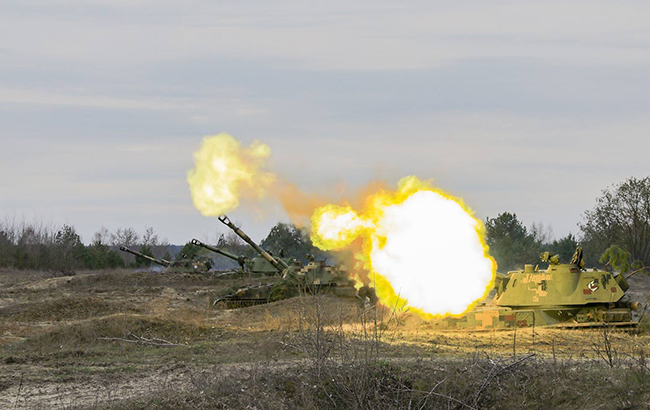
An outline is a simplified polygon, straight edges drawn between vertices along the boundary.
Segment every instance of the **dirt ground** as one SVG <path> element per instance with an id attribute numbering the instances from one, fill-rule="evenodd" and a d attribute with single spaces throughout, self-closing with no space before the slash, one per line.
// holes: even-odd
<path id="1" fill-rule="evenodd" d="M 321 353 L 320 333 L 346 335 L 327 347 L 355 353 L 354 343 L 376 342 L 376 355 L 388 363 L 407 363 L 437 358 L 451 361 L 477 354 L 490 358 L 534 355 L 555 361 L 607 362 L 607 350 L 615 352 L 615 358 L 645 358 L 645 352 L 650 352 L 650 335 L 643 329 L 628 331 L 527 329 L 476 333 L 435 331 L 432 324 L 406 312 L 392 312 L 386 309 L 376 310 L 357 301 L 327 297 L 303 297 L 237 310 L 214 310 L 211 301 L 237 287 L 250 283 L 250 279 L 216 278 L 210 275 L 184 274 L 157 274 L 124 270 L 80 273 L 73 276 L 55 277 L 43 272 L 0 271 L 0 408 L 15 409 L 60 408 L 111 408 L 131 399 L 168 392 L 196 390 L 202 375 L 215 373 L 223 377 L 250 374 L 260 367 L 275 369 L 295 366 Z M 631 282 L 631 297 L 645 303 L 650 289 L 650 278 L 638 275 Z"/>

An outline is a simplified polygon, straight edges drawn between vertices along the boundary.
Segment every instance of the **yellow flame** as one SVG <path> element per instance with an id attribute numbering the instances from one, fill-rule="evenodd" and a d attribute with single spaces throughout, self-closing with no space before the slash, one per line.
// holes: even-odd
<path id="1" fill-rule="evenodd" d="M 194 205 L 204 216 L 217 216 L 232 210 L 238 206 L 241 198 L 260 198 L 264 196 L 268 187 L 275 179 L 275 174 L 263 171 L 264 165 L 271 152 L 270 147 L 258 141 L 254 141 L 249 148 L 243 148 L 239 142 L 229 135 L 224 133 L 204 138 L 200 150 L 194 153 L 195 167 L 188 172 L 187 177 Z"/>
<path id="2" fill-rule="evenodd" d="M 362 230 L 372 226 L 372 222 L 360 218 L 356 212 L 349 206 L 345 207 L 329 204 L 317 209 L 314 213 L 312 221 L 317 223 L 312 223 L 312 229 L 314 233 L 312 239 L 315 245 L 324 250 L 338 250 L 343 248 L 348 245 L 361 234 Z"/>
<path id="3" fill-rule="evenodd" d="M 362 246 L 356 257 L 371 274 L 370 278 L 380 300 L 385 306 L 406 306 L 426 318 L 442 315 L 461 315 L 483 298 L 492 287 L 497 263 L 489 256 L 482 222 L 473 216 L 473 211 L 461 200 L 431 186 L 430 182 L 420 180 L 412 175 L 399 181 L 397 190 L 393 192 L 382 190 L 367 197 L 362 211 L 358 212 L 347 206 L 326 205 L 315 210 L 312 217 L 312 242 L 323 250 L 346 248 L 357 238 L 362 239 Z"/>

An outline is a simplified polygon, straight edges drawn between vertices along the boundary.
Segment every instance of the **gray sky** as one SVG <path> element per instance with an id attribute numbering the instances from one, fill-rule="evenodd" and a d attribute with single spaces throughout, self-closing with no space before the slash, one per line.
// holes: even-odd
<path id="1" fill-rule="evenodd" d="M 650 147 L 650 4 L 646 1 L 346 1 L 233 1 L 3 0 L 0 7 L 0 216 L 74 224 L 86 243 L 99 228 L 133 227 L 141 232 L 150 225 L 173 243 L 183 243 L 194 237 L 213 239 L 220 222 L 202 216 L 193 208 L 185 176 L 203 136 L 226 131 L 248 145 L 255 137 L 271 146 L 275 171 L 309 192 L 345 182 L 354 188 L 380 177 L 392 183 L 409 174 L 435 179 L 439 186 L 465 199 L 481 218 L 505 211 L 516 212 L 527 225 L 537 221 L 552 225 L 556 238 L 576 231 L 582 212 L 592 207 L 601 190 L 628 177 L 649 175 L 647 157 Z M 231 214 L 258 241 L 283 214 L 277 203 L 262 213 L 241 209 Z"/>

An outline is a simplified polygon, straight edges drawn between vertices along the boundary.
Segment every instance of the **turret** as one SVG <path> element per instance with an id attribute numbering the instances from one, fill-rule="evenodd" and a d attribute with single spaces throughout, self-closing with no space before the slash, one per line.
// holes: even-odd
<path id="1" fill-rule="evenodd" d="M 252 247 L 265 259 L 280 273 L 285 269 L 289 267 L 287 263 L 283 260 L 274 258 L 260 247 L 247 235 L 239 228 L 232 223 L 226 215 L 222 215 L 217 218 L 224 224 L 234 231 L 238 236 Z"/>
<path id="2" fill-rule="evenodd" d="M 120 246 L 120 250 L 134 255 L 145 259 L 156 264 L 166 267 L 170 266 L 171 262 L 164 259 L 157 259 L 139 252 L 130 249 L 124 246 Z"/>
<path id="3" fill-rule="evenodd" d="M 211 246 L 200 241 L 196 239 L 192 239 L 191 243 L 196 246 L 199 246 L 216 253 L 231 259 L 235 261 L 240 265 L 242 269 L 245 269 L 245 264 L 248 258 L 244 256 L 238 256 L 223 250 L 216 247 Z"/>
<path id="4" fill-rule="evenodd" d="M 525 265 L 523 270 L 508 272 L 507 278 L 498 274 L 495 283 L 497 294 L 495 300 L 497 306 L 525 308 L 542 306 L 546 308 L 555 307 L 582 306 L 600 304 L 612 304 L 621 300 L 629 286 L 625 281 L 623 274 L 615 277 L 609 271 L 585 270 L 582 254 L 582 249 L 578 247 L 570 263 L 560 263 L 559 256 L 547 252 L 541 253 L 541 261 L 550 263 L 547 269 L 541 270 L 531 264 Z"/>

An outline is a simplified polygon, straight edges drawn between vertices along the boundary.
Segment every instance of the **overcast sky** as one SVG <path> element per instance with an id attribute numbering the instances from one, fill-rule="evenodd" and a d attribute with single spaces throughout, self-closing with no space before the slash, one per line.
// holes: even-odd
<path id="1" fill-rule="evenodd" d="M 212 240 L 221 227 L 216 219 L 206 218 L 193 208 L 185 176 L 203 136 L 226 131 L 247 145 L 256 138 L 271 146 L 275 172 L 309 192 L 344 183 L 356 188 L 378 177 L 394 184 L 401 176 L 416 174 L 465 199 L 482 219 L 507 211 L 514 212 L 528 225 L 536 221 L 551 225 L 556 237 L 576 232 L 583 211 L 592 208 L 601 190 L 631 176 L 650 176 L 647 159 L 650 146 L 650 3 L 646 1 L 338 1 L 292 1 L 2 0 L 0 9 L 0 216 L 73 224 L 87 243 L 102 225 L 109 229 L 152 226 L 173 243 L 184 243 L 194 236 Z M 267 213 L 238 210 L 231 215 L 258 241 L 283 214 L 278 205 L 269 203 Z"/>

